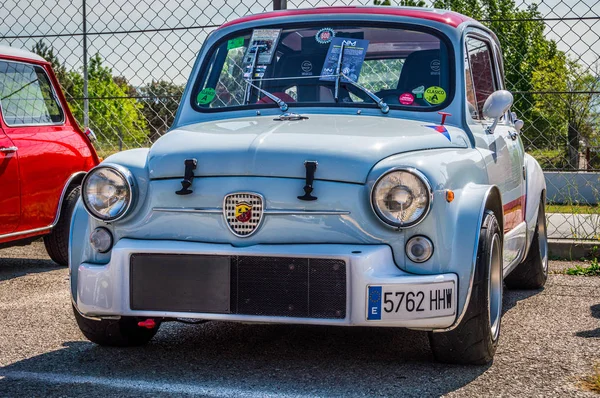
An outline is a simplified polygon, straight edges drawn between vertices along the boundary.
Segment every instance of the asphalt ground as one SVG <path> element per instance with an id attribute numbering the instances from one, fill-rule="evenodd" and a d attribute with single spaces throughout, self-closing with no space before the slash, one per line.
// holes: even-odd
<path id="1" fill-rule="evenodd" d="M 600 361 L 600 278 L 551 274 L 545 289 L 538 291 L 506 291 L 501 338 L 494 362 L 487 366 L 451 366 L 434 362 L 425 333 L 400 329 L 390 329 L 244 324 L 212 322 L 195 327 L 172 323 L 164 325 L 150 345 L 138 348 L 103 348 L 86 341 L 77 328 L 72 314 L 68 289 L 68 271 L 53 264 L 46 255 L 42 244 L 38 242 L 28 246 L 0 250 L 0 396 L 180 396 L 184 395 L 249 397 L 262 396 L 457 396 L 464 397 L 499 396 L 599 396 L 581 389 L 580 378 L 591 372 L 594 364 Z M 570 263 L 553 261 L 550 265 L 554 271 L 568 267 Z"/>

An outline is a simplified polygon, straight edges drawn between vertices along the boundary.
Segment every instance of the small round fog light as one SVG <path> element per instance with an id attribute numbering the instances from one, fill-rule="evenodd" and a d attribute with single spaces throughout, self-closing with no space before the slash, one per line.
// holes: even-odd
<path id="1" fill-rule="evenodd" d="M 93 248 L 100 253 L 105 253 L 111 250 L 113 242 L 113 238 L 109 230 L 102 227 L 98 227 L 92 232 L 90 236 L 90 243 Z"/>
<path id="2" fill-rule="evenodd" d="M 410 260 L 416 263 L 421 263 L 426 261 L 432 256 L 433 252 L 433 244 L 427 237 L 421 236 L 414 236 L 408 240 L 405 250 L 407 255 Z"/>

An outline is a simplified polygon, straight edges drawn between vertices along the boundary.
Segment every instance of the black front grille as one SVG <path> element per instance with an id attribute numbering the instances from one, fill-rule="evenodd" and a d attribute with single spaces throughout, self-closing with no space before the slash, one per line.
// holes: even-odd
<path id="1" fill-rule="evenodd" d="M 132 255 L 130 270 L 131 299 L 132 309 L 198 312 L 215 312 L 251 315 L 333 319 L 343 319 L 346 315 L 346 266 L 344 260 L 278 257 L 178 255 L 156 254 Z M 223 301 L 223 292 L 229 295 L 228 306 Z M 218 270 L 229 265 L 229 275 Z M 229 311 L 217 309 L 229 307 Z M 228 287 L 223 278 L 229 281 Z"/>
<path id="2" fill-rule="evenodd" d="M 231 289 L 232 295 L 231 308 L 233 313 L 253 315 L 345 319 L 346 307 L 346 275 L 345 262 L 340 260 L 274 257 L 239 256 L 232 259 L 232 284 Z"/>

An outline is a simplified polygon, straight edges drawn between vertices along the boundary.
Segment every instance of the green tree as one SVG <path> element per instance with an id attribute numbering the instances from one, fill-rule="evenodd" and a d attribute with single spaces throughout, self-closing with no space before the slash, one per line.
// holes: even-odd
<path id="1" fill-rule="evenodd" d="M 66 67 L 61 63 L 56 55 L 55 55 L 53 47 L 49 46 L 41 39 L 36 42 L 31 51 L 35 53 L 43 58 L 50 63 L 60 84 L 65 91 L 72 86 L 72 83 L 68 77 L 68 73 Z"/>
<path id="2" fill-rule="evenodd" d="M 143 114 L 149 125 L 151 133 L 150 138 L 152 142 L 164 135 L 173 122 L 184 87 L 167 81 L 154 81 L 142 87 L 139 91 L 143 97 Z"/>
<path id="3" fill-rule="evenodd" d="M 88 69 L 89 116 L 90 126 L 97 136 L 101 146 L 113 149 L 120 148 L 122 143 L 124 148 L 131 147 L 147 146 L 149 142 L 147 123 L 142 112 L 144 106 L 135 99 L 128 98 L 127 85 L 121 86 L 114 81 L 111 68 L 103 66 L 101 57 L 97 54 L 89 60 Z M 73 87 L 70 93 L 71 98 L 83 98 L 83 76 L 77 71 L 69 71 L 69 77 L 73 83 Z M 72 110 L 81 125 L 83 120 L 83 110 L 80 100 L 77 106 L 72 106 Z"/>

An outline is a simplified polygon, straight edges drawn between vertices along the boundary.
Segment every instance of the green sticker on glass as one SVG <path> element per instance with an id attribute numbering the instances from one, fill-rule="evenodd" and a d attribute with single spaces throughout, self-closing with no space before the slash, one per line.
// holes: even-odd
<path id="1" fill-rule="evenodd" d="M 427 102 L 433 105 L 437 105 L 443 103 L 446 98 L 446 93 L 444 89 L 440 87 L 436 86 L 431 86 L 425 90 L 424 97 Z"/>
<path id="2" fill-rule="evenodd" d="M 209 104 L 214 99 L 215 95 L 215 89 L 211 88 L 205 88 L 198 94 L 197 99 L 197 103 L 202 105 Z"/>
<path id="3" fill-rule="evenodd" d="M 227 46 L 227 50 L 235 49 L 236 48 L 243 47 L 244 45 L 244 37 L 240 37 L 233 39 L 229 40 Z"/>

